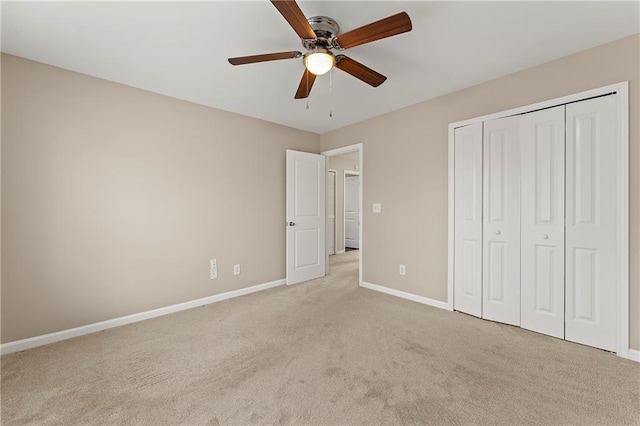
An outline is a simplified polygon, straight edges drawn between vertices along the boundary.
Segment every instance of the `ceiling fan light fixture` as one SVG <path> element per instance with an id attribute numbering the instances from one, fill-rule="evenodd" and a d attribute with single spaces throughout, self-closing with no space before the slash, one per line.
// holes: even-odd
<path id="1" fill-rule="evenodd" d="M 322 75 L 328 72 L 336 63 L 334 55 L 329 50 L 322 48 L 315 48 L 304 55 L 304 65 L 308 71 L 316 75 Z"/>

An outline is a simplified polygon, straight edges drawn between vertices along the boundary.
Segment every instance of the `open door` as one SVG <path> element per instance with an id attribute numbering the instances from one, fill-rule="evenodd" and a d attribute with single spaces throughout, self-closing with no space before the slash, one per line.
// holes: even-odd
<path id="1" fill-rule="evenodd" d="M 286 281 L 288 285 L 321 277 L 325 275 L 326 254 L 325 249 L 325 189 L 326 180 L 325 159 L 323 155 L 287 150 L 286 173 L 286 264 L 287 274 Z"/>

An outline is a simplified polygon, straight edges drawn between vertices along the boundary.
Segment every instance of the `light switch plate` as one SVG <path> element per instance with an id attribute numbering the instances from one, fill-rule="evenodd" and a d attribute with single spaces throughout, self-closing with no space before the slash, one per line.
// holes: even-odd
<path id="1" fill-rule="evenodd" d="M 373 206 L 373 213 L 381 213 L 381 204 L 379 203 L 374 203 Z"/>

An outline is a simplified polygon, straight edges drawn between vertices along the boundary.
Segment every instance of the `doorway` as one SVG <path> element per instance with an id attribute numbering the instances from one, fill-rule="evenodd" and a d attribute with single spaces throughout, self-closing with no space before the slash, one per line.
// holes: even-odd
<path id="1" fill-rule="evenodd" d="M 358 273 L 358 286 L 362 281 L 362 253 L 363 249 L 362 240 L 362 210 L 364 172 L 363 161 L 363 144 L 359 143 L 341 148 L 322 152 L 326 157 L 327 192 L 326 205 L 334 207 L 327 209 L 326 245 L 327 249 L 326 264 L 326 273 L 330 274 L 331 262 L 338 262 L 342 259 L 357 257 Z M 331 182 L 335 182 L 335 186 L 331 187 Z"/>

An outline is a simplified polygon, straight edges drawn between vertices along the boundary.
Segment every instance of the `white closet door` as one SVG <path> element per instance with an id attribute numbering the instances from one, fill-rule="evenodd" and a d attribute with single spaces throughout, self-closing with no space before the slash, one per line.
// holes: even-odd
<path id="1" fill-rule="evenodd" d="M 617 197 L 616 165 L 617 155 L 616 98 L 611 95 L 566 105 L 567 132 L 566 155 L 566 295 L 565 339 L 611 351 L 616 350 L 616 313 L 615 304 L 618 295 L 617 254 L 616 246 L 619 212 L 619 201 Z"/>
<path id="2" fill-rule="evenodd" d="M 327 181 L 326 185 L 327 189 L 326 212 L 327 213 L 326 234 L 326 241 L 327 251 L 329 255 L 335 255 L 335 228 L 336 216 L 335 212 L 336 200 L 336 171 L 329 171 L 327 174 Z"/>
<path id="3" fill-rule="evenodd" d="M 560 338 L 564 338 L 565 253 L 564 240 L 565 170 L 565 106 L 556 107 L 523 115 L 520 123 L 521 146 L 521 327 Z"/>
<path id="4" fill-rule="evenodd" d="M 463 312 L 480 317 L 482 313 L 482 140 L 482 123 L 477 123 L 468 126 L 455 129 L 454 140 L 454 203 L 455 207 L 454 216 L 454 309 Z"/>
<path id="5" fill-rule="evenodd" d="M 360 239 L 359 232 L 359 212 L 360 180 L 360 176 L 356 175 L 357 176 L 345 176 L 344 181 L 344 228 L 345 248 L 352 248 L 359 249 L 359 243 Z"/>
<path id="6" fill-rule="evenodd" d="M 520 325 L 520 162 L 519 139 L 519 116 L 515 116 L 484 122 L 484 158 L 483 205 L 483 318 L 515 325 Z"/>

